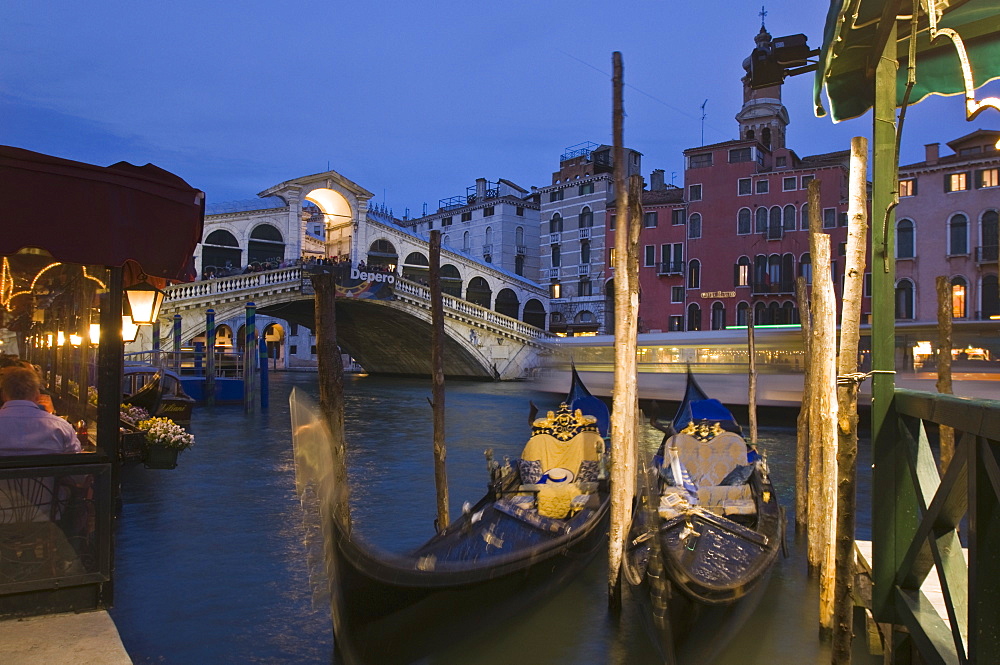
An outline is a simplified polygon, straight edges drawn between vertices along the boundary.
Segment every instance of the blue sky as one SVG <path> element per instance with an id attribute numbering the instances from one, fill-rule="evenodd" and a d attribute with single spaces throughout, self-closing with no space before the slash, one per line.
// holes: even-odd
<path id="1" fill-rule="evenodd" d="M 479 177 L 509 179 L 525 187 L 548 184 L 563 148 L 584 141 L 611 142 L 611 52 L 621 50 L 625 64 L 626 144 L 644 153 L 643 172 L 661 168 L 682 182 L 682 149 L 701 145 L 701 105 L 707 98 L 704 139 L 708 144 L 734 138 L 742 92 L 739 78 L 760 24 L 758 0 L 592 2 L 555 0 L 480 2 L 209 2 L 10 0 L 0 5 L 0 142 L 91 163 L 150 162 L 174 172 L 207 193 L 209 203 L 248 198 L 277 183 L 332 168 L 373 192 L 399 215 L 437 209 L 438 199 L 460 194 Z M 801 155 L 847 149 L 852 135 L 870 135 L 870 116 L 836 125 L 812 115 L 811 74 L 786 81 L 783 96 L 791 117 L 788 145 Z M 922 160 L 924 143 L 948 141 L 980 127 L 1000 128 L 1000 114 L 988 110 L 974 124 L 965 122 L 960 98 L 933 98 L 913 107 L 907 118 L 902 163 Z M 774 0 L 767 4 L 766 26 L 774 37 L 802 32 L 818 47 L 828 3 L 823 0 Z"/>

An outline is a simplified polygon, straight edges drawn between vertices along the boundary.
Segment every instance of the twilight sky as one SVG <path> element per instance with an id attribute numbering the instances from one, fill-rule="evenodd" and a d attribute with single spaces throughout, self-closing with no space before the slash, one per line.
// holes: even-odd
<path id="1" fill-rule="evenodd" d="M 643 152 L 643 175 L 658 167 L 682 184 L 682 150 L 702 144 L 701 105 L 707 98 L 704 143 L 736 138 L 735 116 L 741 104 L 741 61 L 749 55 L 760 21 L 760 0 L 634 1 L 549 0 L 497 2 L 303 1 L 282 3 L 253 0 L 234 2 L 119 0 L 10 0 L 0 4 L 0 143 L 102 165 L 124 160 L 137 164 L 154 163 L 206 191 L 210 203 L 250 198 L 271 185 L 332 168 L 373 192 L 399 216 L 437 210 L 438 199 L 461 194 L 479 177 L 511 180 L 526 188 L 548 184 L 564 148 L 585 141 L 611 143 L 611 52 L 622 50 L 625 66 L 626 145 Z M 787 80 L 782 97 L 791 117 L 788 145 L 801 156 L 848 148 L 851 135 L 871 136 L 870 116 L 836 125 L 812 115 L 812 74 Z M 1000 113 L 987 111 L 974 123 L 965 122 L 960 98 L 933 97 L 909 110 L 901 163 L 921 160 L 925 142 L 946 142 L 979 128 L 1000 128 Z M 769 0 L 765 25 L 774 37 L 803 32 L 819 47 L 827 0 Z M 996 82 L 984 90 L 1000 93 Z"/>

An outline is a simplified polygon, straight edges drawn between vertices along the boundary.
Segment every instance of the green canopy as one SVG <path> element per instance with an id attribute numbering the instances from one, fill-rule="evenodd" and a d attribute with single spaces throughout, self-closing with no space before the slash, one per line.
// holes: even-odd
<path id="1" fill-rule="evenodd" d="M 901 106 L 906 89 L 913 0 L 832 0 L 825 24 L 823 45 L 814 85 L 815 110 L 818 116 L 826 115 L 821 98 L 822 88 L 826 85 L 833 121 L 839 121 L 860 116 L 872 107 L 874 98 L 874 62 L 887 38 L 890 20 L 898 20 L 897 56 L 899 64 L 897 76 L 897 106 Z M 943 13 L 938 22 L 938 29 L 949 28 L 958 33 L 965 45 L 972 72 L 973 88 L 978 88 L 989 81 L 1000 77 L 1000 2 L 996 0 L 919 0 L 920 9 L 917 33 L 916 82 L 911 92 L 909 103 L 916 103 L 931 94 L 951 95 L 964 93 L 965 89 L 958 51 L 950 38 L 939 34 L 932 46 L 929 35 L 928 4 Z"/>

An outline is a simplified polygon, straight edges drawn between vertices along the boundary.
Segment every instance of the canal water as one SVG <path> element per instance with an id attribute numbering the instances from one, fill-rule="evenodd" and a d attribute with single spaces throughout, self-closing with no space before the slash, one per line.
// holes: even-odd
<path id="1" fill-rule="evenodd" d="M 206 665 L 237 663 L 333 663 L 333 639 L 328 607 L 314 602 L 303 544 L 302 514 L 295 493 L 287 395 L 294 386 L 319 399 L 316 374 L 272 373 L 270 409 L 246 416 L 241 406 L 197 407 L 191 425 L 197 445 L 180 455 L 178 468 L 169 472 L 126 467 L 122 479 L 123 504 L 117 533 L 115 605 L 111 612 L 125 647 L 135 663 Z M 354 528 L 383 549 L 401 552 L 419 545 L 432 535 L 435 504 L 429 381 L 350 376 L 344 381 Z M 606 556 L 599 556 L 577 580 L 514 620 L 494 625 L 425 661 L 434 664 L 505 665 L 511 662 L 567 664 L 645 664 L 659 661 L 629 603 L 620 617 L 611 617 L 606 608 Z M 533 391 L 529 383 L 451 383 L 446 394 L 448 460 L 451 514 L 483 494 L 487 476 L 483 449 L 493 448 L 498 459 L 518 455 L 528 432 L 529 399 L 543 410 L 556 408 L 559 396 Z M 817 639 L 818 590 L 807 577 L 803 546 L 788 528 L 789 558 L 779 562 L 762 602 L 740 631 L 728 636 L 707 635 L 702 639 L 730 641 L 716 662 L 720 665 L 779 663 L 829 663 L 829 651 Z M 767 451 L 779 498 L 793 515 L 794 415 L 761 429 L 760 443 Z M 859 534 L 867 535 L 869 490 L 861 473 Z M 640 444 L 649 450 L 659 444 L 660 433 L 645 425 Z M 869 468 L 867 441 L 862 441 L 860 469 Z M 386 640 L 406 640 L 406 635 L 387 635 Z"/>

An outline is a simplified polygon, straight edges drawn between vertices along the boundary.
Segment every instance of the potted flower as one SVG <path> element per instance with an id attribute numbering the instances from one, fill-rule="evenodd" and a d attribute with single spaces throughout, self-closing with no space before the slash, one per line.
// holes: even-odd
<path id="1" fill-rule="evenodd" d="M 140 421 L 137 426 L 146 433 L 147 449 L 144 461 L 147 468 L 168 469 L 176 468 L 176 459 L 179 452 L 188 448 L 194 444 L 194 436 L 169 418 L 155 417 Z"/>
<path id="2" fill-rule="evenodd" d="M 149 418 L 150 414 L 142 407 L 126 404 L 120 404 L 120 438 L 119 457 L 124 462 L 136 462 L 141 461 L 146 457 L 147 443 L 146 433 L 138 428 L 138 423 Z"/>

